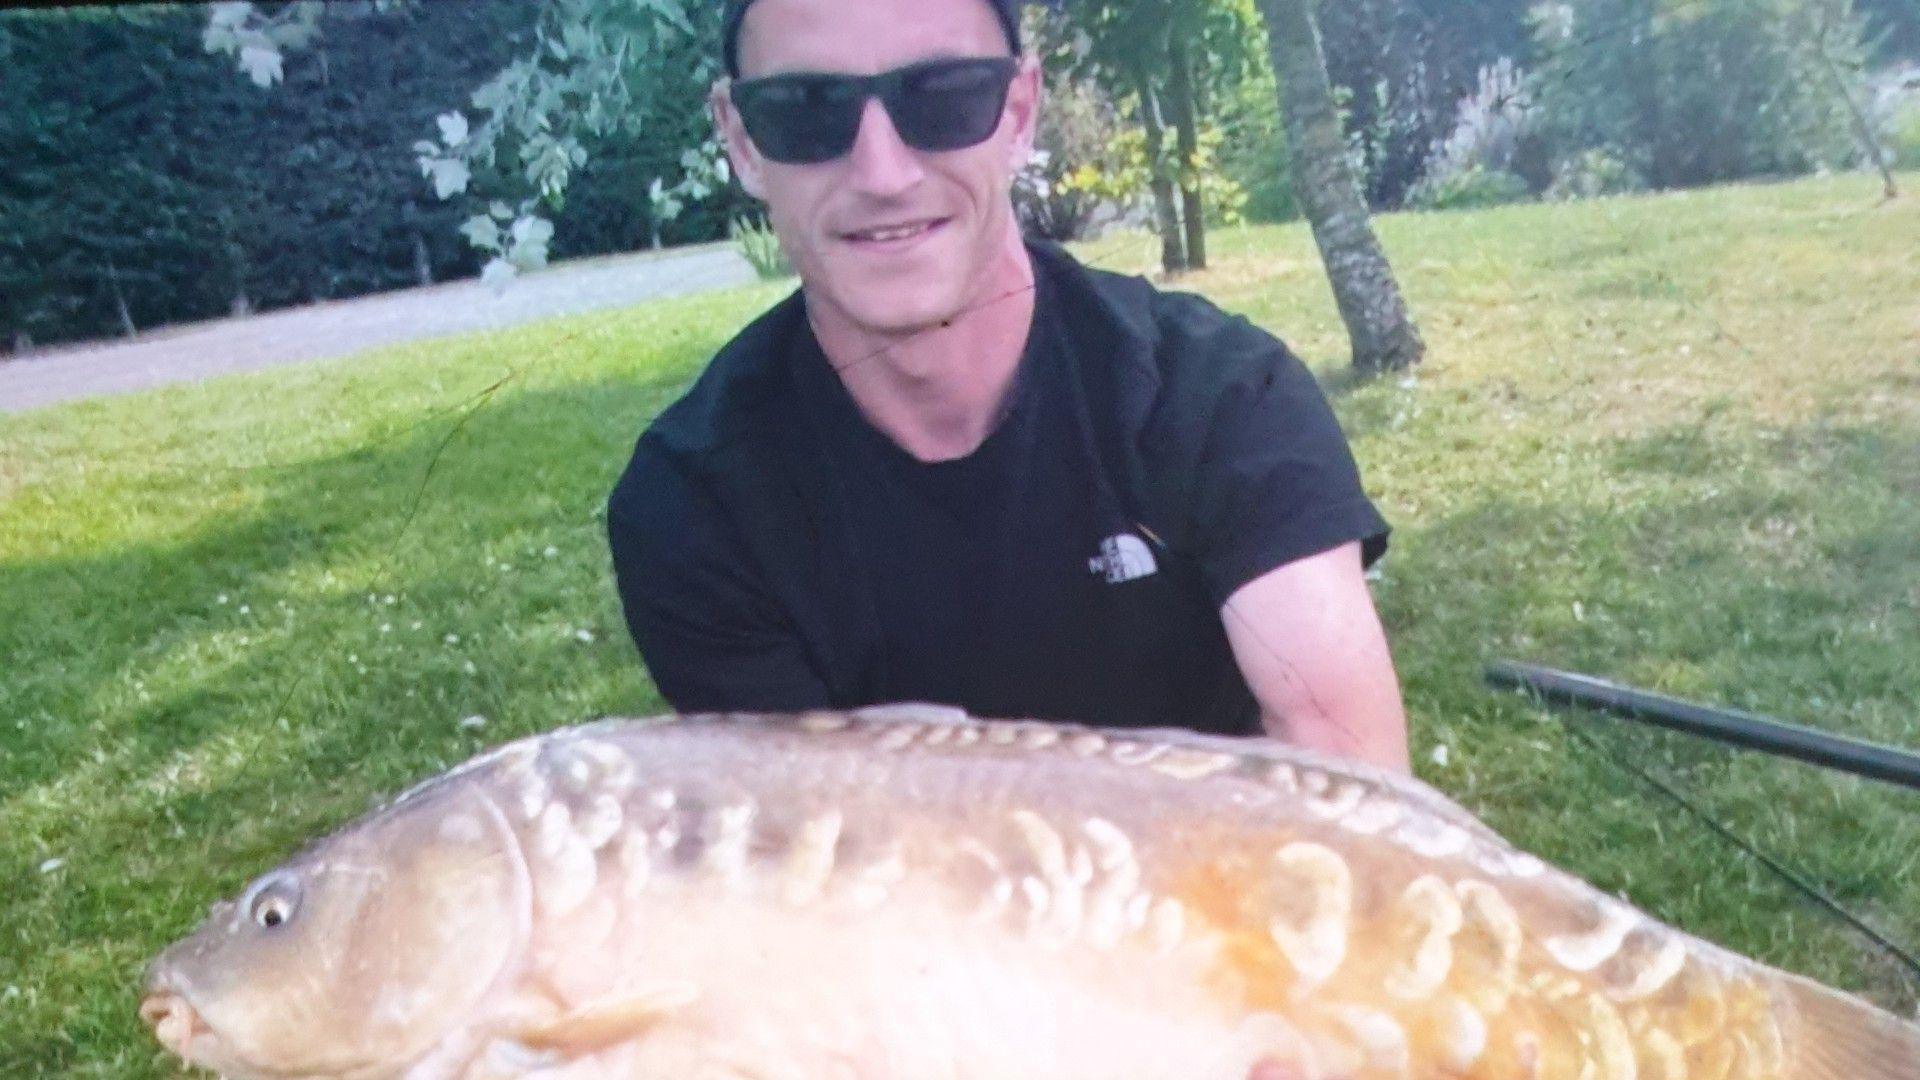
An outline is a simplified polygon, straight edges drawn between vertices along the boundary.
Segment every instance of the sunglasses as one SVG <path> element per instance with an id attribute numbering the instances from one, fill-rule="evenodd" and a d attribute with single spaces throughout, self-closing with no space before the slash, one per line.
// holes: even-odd
<path id="1" fill-rule="evenodd" d="M 878 96 L 906 146 L 925 152 L 953 151 L 979 144 L 996 130 L 1018 62 L 1012 57 L 934 59 L 871 75 L 808 73 L 781 74 L 737 82 L 730 87 L 731 99 L 751 140 L 766 159 L 787 164 L 813 164 L 833 160 L 850 152 L 856 140 L 867 99 Z"/>

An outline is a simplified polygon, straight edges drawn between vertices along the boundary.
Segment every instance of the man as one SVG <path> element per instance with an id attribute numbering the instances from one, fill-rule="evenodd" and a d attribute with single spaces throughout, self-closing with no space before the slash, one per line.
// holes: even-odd
<path id="1" fill-rule="evenodd" d="M 663 694 L 679 710 L 839 708 L 900 699 L 952 703 L 977 714 L 1257 732 L 1397 770 L 1407 769 L 1405 724 L 1395 675 L 1362 572 L 1384 550 L 1387 528 L 1364 494 L 1345 442 L 1309 372 L 1272 337 L 1198 299 L 1083 267 L 1057 247 L 1022 242 L 1008 193 L 1012 175 L 1031 151 L 1042 91 L 1037 61 L 1020 53 L 1016 0 L 731 0 L 724 45 L 729 71 L 710 98 L 736 177 L 765 206 L 803 286 L 726 345 L 696 385 L 646 431 L 609 503 L 610 545 L 631 631 Z"/>

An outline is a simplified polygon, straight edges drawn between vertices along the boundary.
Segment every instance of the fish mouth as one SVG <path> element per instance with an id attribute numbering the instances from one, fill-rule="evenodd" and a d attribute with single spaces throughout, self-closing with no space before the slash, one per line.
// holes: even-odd
<path id="1" fill-rule="evenodd" d="M 210 1030 L 183 996 L 175 992 L 162 990 L 148 993 L 139 1004 L 139 1016 L 151 1029 L 161 1045 L 185 1061 L 191 1061 L 194 1039 L 212 1034 Z"/>
<path id="2" fill-rule="evenodd" d="M 150 1027 L 156 1040 L 183 1063 L 211 1070 L 222 1075 L 236 1078 L 292 1075 L 259 1070 L 237 1057 L 230 1046 L 205 1021 L 182 993 L 171 989 L 157 988 L 148 991 L 141 1000 L 138 1011 L 140 1019 Z"/>

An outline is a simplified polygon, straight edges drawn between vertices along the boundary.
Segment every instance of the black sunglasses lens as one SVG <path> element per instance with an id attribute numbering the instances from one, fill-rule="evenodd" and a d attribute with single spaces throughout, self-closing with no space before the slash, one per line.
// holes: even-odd
<path id="1" fill-rule="evenodd" d="M 1017 63 L 1009 57 L 931 61 L 874 77 L 815 74 L 779 75 L 737 83 L 732 97 L 746 131 L 765 158 L 781 163 L 808 164 L 829 161 L 850 152 L 857 137 L 870 86 L 881 87 L 887 109 L 904 143 L 923 152 L 955 150 L 979 144 L 996 130 Z"/>
<path id="2" fill-rule="evenodd" d="M 916 149 L 931 152 L 955 150 L 973 146 L 987 139 L 998 127 L 1015 66 L 1009 58 L 936 62 L 905 71 L 886 105 L 904 142 Z"/>
<path id="3" fill-rule="evenodd" d="M 865 100 L 860 88 L 840 76 L 793 75 L 772 77 L 735 85 L 732 95 L 743 125 L 759 151 L 773 161 L 796 164 L 825 162 L 850 151 L 856 137 Z"/>

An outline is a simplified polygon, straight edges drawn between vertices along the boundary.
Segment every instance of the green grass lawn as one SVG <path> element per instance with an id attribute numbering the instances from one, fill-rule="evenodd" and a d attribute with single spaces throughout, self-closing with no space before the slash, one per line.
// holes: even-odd
<path id="1" fill-rule="evenodd" d="M 1345 339 L 1303 226 L 1217 232 L 1214 269 L 1182 281 L 1278 332 L 1321 371 L 1397 538 L 1376 588 L 1406 687 L 1419 771 L 1523 845 L 1699 935 L 1912 1011 L 1916 993 L 1898 969 L 1523 700 L 1484 691 L 1478 673 L 1490 658 L 1526 658 L 1890 742 L 1920 743 L 1920 201 L 1877 205 L 1874 181 L 1849 177 L 1652 197 L 1384 219 L 1379 224 L 1431 348 L 1418 376 L 1358 384 L 1343 374 Z M 599 507 L 638 432 L 734 330 L 784 291 L 765 286 L 0 419 L 0 1075 L 165 1076 L 133 1013 L 138 974 L 149 955 L 193 924 L 208 903 L 383 795 L 512 736 L 608 714 L 644 714 L 661 707 L 626 638 L 607 570 Z M 1903 941 L 1920 945 L 1920 797 L 1669 737 L 1598 729 Z M 1143 237 L 1123 237 L 1086 248 L 1090 261 L 1139 270 L 1151 253 Z"/>

